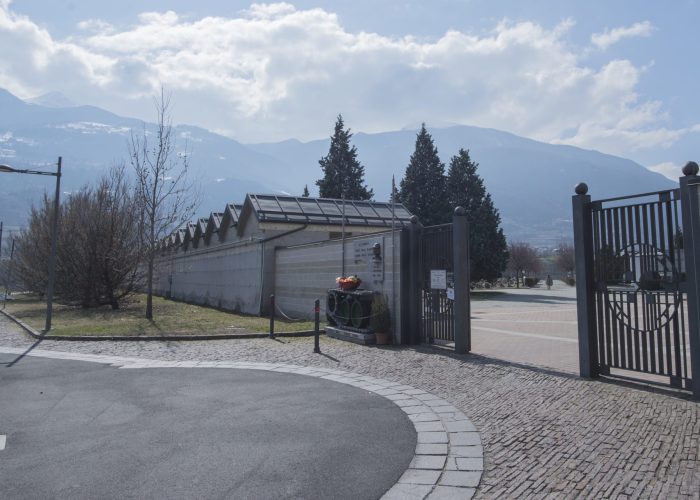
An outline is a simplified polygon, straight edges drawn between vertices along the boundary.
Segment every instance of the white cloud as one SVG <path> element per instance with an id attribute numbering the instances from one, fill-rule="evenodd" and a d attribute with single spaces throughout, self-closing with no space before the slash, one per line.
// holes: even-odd
<path id="1" fill-rule="evenodd" d="M 641 37 L 647 37 L 651 35 L 654 29 L 653 25 L 648 21 L 636 23 L 628 27 L 621 27 L 606 31 L 602 33 L 596 33 L 591 36 L 591 42 L 600 49 L 605 50 L 618 42 L 624 38 Z"/>
<path id="2" fill-rule="evenodd" d="M 586 64 L 585 49 L 578 50 L 566 39 L 575 21 L 566 20 L 551 29 L 533 22 L 500 21 L 488 34 L 480 35 L 452 30 L 435 39 L 384 36 L 376 33 L 346 31 L 337 15 L 320 8 L 301 10 L 288 3 L 256 4 L 236 16 L 186 19 L 174 12 L 142 13 L 133 27 L 121 28 L 86 21 L 85 30 L 66 40 L 57 40 L 29 19 L 15 14 L 5 5 L 0 10 L 0 85 L 24 97 L 58 89 L 75 101 L 100 105 L 123 114 L 152 119 L 152 97 L 163 83 L 173 94 L 175 120 L 223 132 L 245 141 L 277 140 L 292 137 L 307 139 L 327 136 L 337 113 L 342 112 L 351 128 L 369 132 L 395 129 L 420 121 L 464 123 L 496 128 L 551 142 L 562 142 L 624 154 L 634 150 L 668 146 L 690 130 L 673 128 L 661 102 L 641 99 L 636 89 L 645 70 L 624 59 L 609 60 L 598 68 Z M 629 28 L 619 28 L 593 37 L 597 46 L 606 47 L 626 36 L 651 34 L 651 23 L 639 23 Z"/>
<path id="3" fill-rule="evenodd" d="M 648 167 L 648 170 L 659 173 L 672 180 L 677 181 L 682 175 L 682 165 L 678 165 L 672 162 L 663 162 L 658 164 L 654 165 Z"/>

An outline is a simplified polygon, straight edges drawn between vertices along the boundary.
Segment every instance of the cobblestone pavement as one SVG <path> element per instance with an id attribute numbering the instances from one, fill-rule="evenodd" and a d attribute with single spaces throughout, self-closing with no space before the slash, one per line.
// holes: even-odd
<path id="1" fill-rule="evenodd" d="M 700 498 L 700 404 L 672 396 L 597 381 L 593 382 L 495 361 L 477 356 L 456 356 L 449 352 L 427 347 L 407 348 L 387 348 L 365 347 L 325 338 L 321 342 L 322 355 L 313 354 L 313 339 L 302 338 L 272 341 L 263 339 L 198 342 L 97 342 L 93 343 L 45 341 L 40 344 L 41 349 L 169 360 L 252 361 L 324 367 L 364 374 L 416 387 L 446 399 L 465 414 L 477 426 L 484 448 L 484 472 L 476 498 L 578 497 L 649 498 Z M 35 342 L 4 317 L 0 317 L 0 346 L 28 348 Z"/>

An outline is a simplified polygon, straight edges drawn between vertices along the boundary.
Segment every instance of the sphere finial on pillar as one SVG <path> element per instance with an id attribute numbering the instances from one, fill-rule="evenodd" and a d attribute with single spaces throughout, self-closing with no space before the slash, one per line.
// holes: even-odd
<path id="1" fill-rule="evenodd" d="M 579 182 L 575 187 L 575 193 L 579 195 L 583 195 L 587 194 L 588 190 L 588 187 L 586 183 L 582 182 Z"/>
<path id="2" fill-rule="evenodd" d="M 463 207 L 459 206 L 457 206 L 454 210 L 454 215 L 457 216 L 464 216 L 466 213 L 465 209 Z"/>
<path id="3" fill-rule="evenodd" d="M 687 164 L 683 167 L 682 171 L 685 176 L 697 175 L 700 169 L 697 162 L 691 161 L 690 161 L 686 163 Z"/>

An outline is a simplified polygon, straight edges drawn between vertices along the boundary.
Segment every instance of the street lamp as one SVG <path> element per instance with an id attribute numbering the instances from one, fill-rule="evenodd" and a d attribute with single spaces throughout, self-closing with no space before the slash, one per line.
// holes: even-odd
<path id="1" fill-rule="evenodd" d="M 48 333 L 51 329 L 52 315 L 52 307 L 55 278 L 55 266 L 57 237 L 61 172 L 62 158 L 58 157 L 57 172 L 38 171 L 26 169 L 17 169 L 5 164 L 0 164 L 0 173 L 13 173 L 56 176 L 56 189 L 54 201 L 54 209 L 52 225 L 51 244 L 51 248 L 49 258 L 49 272 L 47 292 L 47 308 L 45 328 L 44 333 Z"/>

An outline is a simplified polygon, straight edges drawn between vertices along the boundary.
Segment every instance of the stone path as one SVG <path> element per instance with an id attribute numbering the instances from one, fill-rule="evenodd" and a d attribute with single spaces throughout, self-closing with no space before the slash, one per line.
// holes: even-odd
<path id="1" fill-rule="evenodd" d="M 207 361 L 280 363 L 353 372 L 416 388 L 446 400 L 470 419 L 479 431 L 484 451 L 484 471 L 476 498 L 578 497 L 647 498 L 700 498 L 700 404 L 662 394 L 516 366 L 474 355 L 458 356 L 446 351 L 427 347 L 405 348 L 369 348 L 322 337 L 322 355 L 313 354 L 313 339 L 253 340 L 146 343 L 129 342 L 97 343 L 41 342 L 41 349 L 170 361 Z M 0 345 L 28 349 L 34 342 L 6 319 L 0 317 Z"/>

